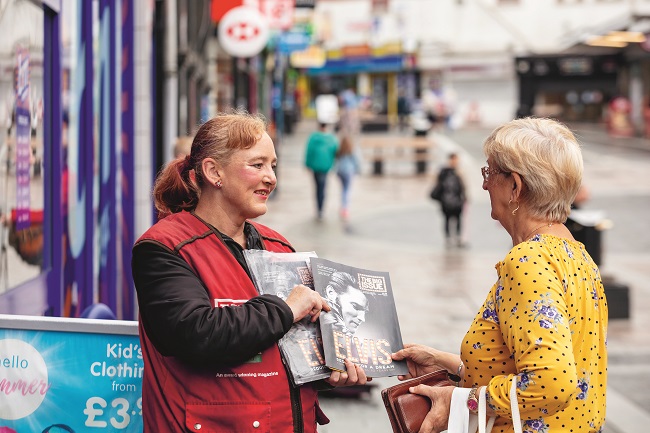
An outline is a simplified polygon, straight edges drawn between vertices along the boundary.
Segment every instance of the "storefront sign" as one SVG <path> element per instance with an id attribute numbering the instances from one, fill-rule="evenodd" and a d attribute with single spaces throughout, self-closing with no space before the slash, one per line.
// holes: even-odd
<path id="1" fill-rule="evenodd" d="M 232 56 L 244 58 L 254 56 L 261 52 L 266 45 L 269 35 L 269 27 L 267 19 L 255 8 L 248 6 L 241 6 L 230 10 L 222 19 L 219 25 L 219 42 L 225 51 Z"/>
<path id="2" fill-rule="evenodd" d="M 293 52 L 290 56 L 290 62 L 293 68 L 321 68 L 326 62 L 326 54 L 324 50 L 317 46 L 309 46 L 306 50 Z"/>
<path id="3" fill-rule="evenodd" d="M 0 315 L 0 430 L 8 428 L 18 432 L 40 432 L 56 426 L 63 430 L 74 432 L 141 432 L 143 428 L 141 386 L 144 366 L 136 322 L 54 318 Z"/>
<path id="4" fill-rule="evenodd" d="M 342 56 L 345 57 L 367 57 L 371 55 L 371 47 L 367 44 L 360 44 L 358 45 L 348 45 L 341 48 Z"/>
<path id="5" fill-rule="evenodd" d="M 292 52 L 305 50 L 309 46 L 311 38 L 307 33 L 303 32 L 285 32 L 280 34 L 278 38 L 277 49 L 282 53 L 292 53 Z"/>
<path id="6" fill-rule="evenodd" d="M 560 72 L 563 75 L 588 75 L 592 74 L 593 70 L 593 62 L 591 58 L 585 57 L 578 57 L 572 58 L 559 59 L 557 64 Z"/>
<path id="7" fill-rule="evenodd" d="M 16 84 L 15 105 L 16 145 L 15 153 L 16 197 L 16 230 L 22 230 L 30 227 L 30 181 L 31 129 L 29 86 L 30 81 L 29 68 L 29 51 L 22 47 L 16 47 L 16 75 L 15 80 Z"/>
<path id="8" fill-rule="evenodd" d="M 261 0 L 260 7 L 262 14 L 267 18 L 270 28 L 275 29 L 286 30 L 291 28 L 293 24 L 294 4 L 294 0 Z"/>
<path id="9" fill-rule="evenodd" d="M 218 23 L 228 11 L 243 4 L 243 0 L 211 0 L 211 20 L 216 23 Z"/>
<path id="10" fill-rule="evenodd" d="M 323 66 L 318 68 L 314 67 L 310 68 L 306 71 L 308 75 L 325 74 L 353 74 L 363 72 L 371 73 L 374 72 L 398 72 L 404 70 L 404 56 L 387 56 L 378 58 L 370 57 L 354 57 L 338 59 L 327 59 L 327 61 Z"/>

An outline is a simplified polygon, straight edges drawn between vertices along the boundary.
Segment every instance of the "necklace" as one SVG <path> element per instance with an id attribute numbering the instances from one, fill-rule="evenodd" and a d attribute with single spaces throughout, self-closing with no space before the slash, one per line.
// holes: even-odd
<path id="1" fill-rule="evenodd" d="M 549 227 L 553 226 L 555 224 L 552 222 L 550 223 L 545 223 L 539 226 L 534 229 L 526 236 L 522 239 L 525 241 L 529 239 L 530 239 L 531 234 L 532 235 L 538 230 L 546 226 Z"/>

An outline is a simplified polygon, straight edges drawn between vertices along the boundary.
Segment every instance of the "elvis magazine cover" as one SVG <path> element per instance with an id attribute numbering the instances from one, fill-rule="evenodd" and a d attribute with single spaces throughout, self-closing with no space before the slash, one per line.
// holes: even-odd
<path id="1" fill-rule="evenodd" d="M 260 294 L 274 294 L 285 300 L 295 285 L 302 284 L 314 290 L 312 275 L 308 265 L 310 258 L 316 257 L 315 252 L 276 253 L 263 250 L 244 250 L 244 255 L 253 278 L 254 283 Z M 293 324 L 292 328 L 281 338 L 278 344 L 284 358 L 289 368 L 294 384 L 298 385 L 330 377 L 331 371 L 325 364 L 320 330 L 318 322 L 311 322 L 309 316 Z"/>
<path id="2" fill-rule="evenodd" d="M 326 300 L 331 308 L 331 312 L 322 311 L 319 319 L 324 348 L 326 365 L 333 369 L 345 371 L 344 360 L 346 358 L 361 366 L 369 377 L 384 377 L 408 374 L 408 370 L 405 361 L 392 361 L 391 353 L 403 348 L 401 333 L 390 280 L 389 273 L 358 268 L 319 258 L 311 258 L 310 263 L 315 288 Z"/>

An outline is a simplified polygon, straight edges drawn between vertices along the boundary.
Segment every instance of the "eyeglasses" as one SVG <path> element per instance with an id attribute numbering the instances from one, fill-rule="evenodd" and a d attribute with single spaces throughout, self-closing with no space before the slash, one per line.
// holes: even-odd
<path id="1" fill-rule="evenodd" d="M 485 166 L 481 168 L 481 173 L 485 183 L 489 180 L 490 176 L 503 173 L 507 173 L 497 168 L 490 168 L 489 166 Z"/>

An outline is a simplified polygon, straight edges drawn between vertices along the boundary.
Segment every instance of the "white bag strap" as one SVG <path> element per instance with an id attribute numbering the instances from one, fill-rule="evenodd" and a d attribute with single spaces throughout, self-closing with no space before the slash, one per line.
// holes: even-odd
<path id="1" fill-rule="evenodd" d="M 486 387 L 481 387 L 479 390 L 479 400 L 478 427 L 479 433 L 490 433 L 493 427 L 496 417 L 497 416 L 493 416 L 486 422 L 486 412 L 487 408 L 486 395 Z"/>
<path id="2" fill-rule="evenodd" d="M 488 419 L 486 424 L 487 410 L 486 387 L 481 387 L 479 391 L 479 398 L 478 429 L 479 433 L 490 433 L 496 420 L 496 416 L 493 416 Z M 517 392 L 517 376 L 514 376 L 512 382 L 510 393 L 511 407 L 512 419 L 515 433 L 522 433 L 522 424 L 518 405 Z"/>
<path id="3" fill-rule="evenodd" d="M 522 433 L 522 424 L 518 405 L 517 394 L 517 376 L 513 376 L 512 383 L 510 393 L 511 407 L 511 411 L 514 429 L 515 433 Z"/>

